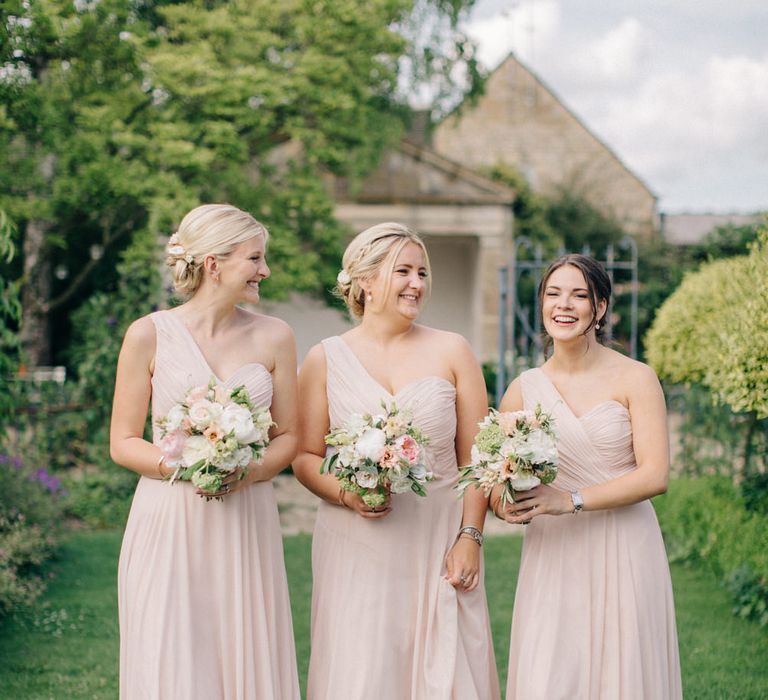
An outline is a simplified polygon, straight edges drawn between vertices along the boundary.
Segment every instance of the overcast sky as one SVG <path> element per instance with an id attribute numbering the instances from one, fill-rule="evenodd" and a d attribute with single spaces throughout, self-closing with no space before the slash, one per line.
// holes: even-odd
<path id="1" fill-rule="evenodd" d="M 661 212 L 749 212 L 768 209 L 768 0 L 479 0 L 464 28 L 479 42 L 481 62 L 492 69 L 512 50 L 598 135 L 657 193 Z"/>

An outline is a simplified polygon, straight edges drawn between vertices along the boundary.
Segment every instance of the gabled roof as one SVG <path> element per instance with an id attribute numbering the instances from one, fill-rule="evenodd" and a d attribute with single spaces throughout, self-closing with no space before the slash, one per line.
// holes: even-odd
<path id="1" fill-rule="evenodd" d="M 659 198 L 643 179 L 630 169 L 611 147 L 589 128 L 585 123 L 538 74 L 521 61 L 514 53 L 510 52 L 486 77 L 486 85 L 496 73 L 509 68 L 509 64 L 513 64 L 518 69 L 524 72 L 566 112 L 590 138 L 598 144 L 633 178 L 655 199 Z M 463 111 L 472 111 L 475 107 L 471 104 L 461 103 L 442 119 L 435 128 L 436 129 L 451 121 L 461 121 Z M 479 104 L 488 93 L 487 92 L 475 99 L 475 104 Z"/>
<path id="2" fill-rule="evenodd" d="M 514 190 L 458 163 L 438 154 L 429 147 L 403 139 L 398 145 L 385 152 L 378 167 L 372 172 L 355 188 L 346 180 L 336 179 L 334 186 L 335 199 L 340 202 L 351 201 L 359 203 L 394 203 L 481 205 L 488 204 L 511 204 L 515 198 Z"/>

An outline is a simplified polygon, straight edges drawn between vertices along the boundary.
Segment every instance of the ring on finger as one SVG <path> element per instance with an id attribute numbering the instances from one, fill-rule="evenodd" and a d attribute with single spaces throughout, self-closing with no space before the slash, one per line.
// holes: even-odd
<path id="1" fill-rule="evenodd" d="M 466 584 L 467 582 L 467 577 L 463 575 L 462 574 L 459 578 L 459 579 L 462 584 Z"/>

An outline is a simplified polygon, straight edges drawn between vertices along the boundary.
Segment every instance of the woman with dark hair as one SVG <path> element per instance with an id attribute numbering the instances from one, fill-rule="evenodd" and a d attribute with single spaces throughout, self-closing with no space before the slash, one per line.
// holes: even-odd
<path id="1" fill-rule="evenodd" d="M 669 568 L 659 526 L 649 499 L 667 489 L 669 466 L 665 403 L 660 385 L 653 369 L 600 344 L 598 338 L 610 300 L 611 281 L 599 262 L 585 255 L 565 255 L 550 266 L 538 287 L 544 327 L 552 343 L 552 354 L 541 367 L 527 370 L 511 383 L 500 405 L 502 412 L 536 408 L 537 403 L 554 416 L 558 439 L 559 472 L 554 482 L 517 495 L 517 501 L 501 508 L 498 491 L 489 500 L 495 514 L 510 523 L 528 523 L 514 607 L 507 691 L 507 700 L 574 698 L 584 699 L 681 698 L 681 685 L 675 617 Z"/>

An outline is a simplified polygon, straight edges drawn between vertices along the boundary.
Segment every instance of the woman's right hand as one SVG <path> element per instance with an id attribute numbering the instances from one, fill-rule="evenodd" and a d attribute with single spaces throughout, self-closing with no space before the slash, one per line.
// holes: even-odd
<path id="1" fill-rule="evenodd" d="M 354 492 L 340 490 L 340 498 L 343 505 L 352 510 L 362 517 L 368 519 L 379 519 L 384 517 L 391 512 L 391 494 L 387 493 L 385 502 L 381 505 L 373 507 L 366 504 L 360 495 Z"/>
<path id="2" fill-rule="evenodd" d="M 523 510 L 515 510 L 519 505 L 508 502 L 503 506 L 501 502 L 501 486 L 497 486 L 492 490 L 489 500 L 489 506 L 496 517 L 511 524 L 521 524 L 520 520 L 514 518 L 519 518 L 524 515 L 527 509 Z"/>

